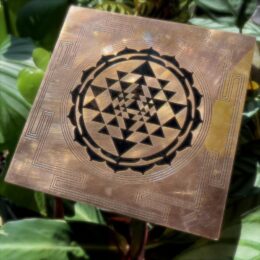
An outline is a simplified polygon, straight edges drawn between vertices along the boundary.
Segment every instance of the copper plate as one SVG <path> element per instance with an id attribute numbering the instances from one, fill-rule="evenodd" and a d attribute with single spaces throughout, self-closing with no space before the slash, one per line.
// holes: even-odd
<path id="1" fill-rule="evenodd" d="M 204 29 L 188 25 L 131 16 L 126 16 L 76 7 L 72 7 L 69 12 L 54 51 L 47 71 L 28 119 L 6 178 L 8 182 L 74 200 L 86 202 L 96 206 L 150 222 L 214 239 L 219 237 L 238 136 L 255 39 L 237 34 Z"/>

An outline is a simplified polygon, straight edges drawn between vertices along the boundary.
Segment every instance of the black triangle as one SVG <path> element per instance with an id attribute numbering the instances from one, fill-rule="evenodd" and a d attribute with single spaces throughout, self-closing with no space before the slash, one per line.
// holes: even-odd
<path id="1" fill-rule="evenodd" d="M 149 117 L 150 115 L 150 111 L 146 112 L 144 116 Z"/>
<path id="2" fill-rule="evenodd" d="M 122 134 L 125 140 L 126 139 L 134 132 L 127 129 L 121 129 Z"/>
<path id="3" fill-rule="evenodd" d="M 154 99 L 153 102 L 154 100 L 154 105 L 156 108 L 156 110 L 159 110 L 160 108 L 161 107 L 167 102 L 165 101 Z"/>
<path id="4" fill-rule="evenodd" d="M 103 118 L 100 112 L 96 117 L 91 120 L 99 123 L 105 123 Z"/>
<path id="5" fill-rule="evenodd" d="M 157 114 L 154 114 L 153 116 L 149 118 L 147 122 L 150 123 L 151 123 L 155 124 L 160 125 L 160 122 L 158 118 Z"/>
<path id="6" fill-rule="evenodd" d="M 111 104 L 108 106 L 103 110 L 101 111 L 109 114 L 111 114 L 115 115 L 115 113 L 114 108 L 112 104 Z"/>
<path id="7" fill-rule="evenodd" d="M 143 133 L 149 134 L 148 133 L 148 131 L 145 125 L 146 124 L 142 124 L 136 131 Z"/>
<path id="8" fill-rule="evenodd" d="M 159 79 L 158 78 L 159 85 L 160 83 L 161 88 L 164 88 L 169 82 L 170 81 Z"/>
<path id="9" fill-rule="evenodd" d="M 179 124 L 175 117 L 172 118 L 166 122 L 163 126 L 166 127 L 178 129 L 180 130 L 181 129 Z"/>
<path id="10" fill-rule="evenodd" d="M 116 110 L 120 110 L 120 107 L 118 103 L 114 109 Z"/>
<path id="11" fill-rule="evenodd" d="M 112 99 L 113 100 L 118 97 L 118 96 L 120 92 L 112 89 L 109 89 L 109 92 Z"/>
<path id="12" fill-rule="evenodd" d="M 163 132 L 161 127 L 160 126 L 157 130 L 152 133 L 152 135 L 158 136 L 159 137 L 163 137 L 161 138 L 165 137 L 165 136 Z"/>
<path id="13" fill-rule="evenodd" d="M 135 145 L 137 144 L 135 143 L 127 140 L 123 140 L 113 137 L 112 139 L 114 143 L 114 145 L 119 155 L 120 156 L 129 150 Z"/>
<path id="14" fill-rule="evenodd" d="M 146 97 L 148 103 L 153 104 L 153 102 L 152 98 Z"/>
<path id="15" fill-rule="evenodd" d="M 176 114 L 186 107 L 186 105 L 174 103 L 171 102 L 169 103 L 174 113 Z"/>
<path id="16" fill-rule="evenodd" d="M 127 129 L 129 129 L 135 122 L 136 124 L 136 121 L 132 119 L 128 118 L 130 119 L 125 118 L 124 121 Z"/>
<path id="17" fill-rule="evenodd" d="M 128 107 L 130 109 L 139 110 L 139 107 L 137 101 L 133 101 Z"/>
<path id="18" fill-rule="evenodd" d="M 109 87 L 118 81 L 118 80 L 113 79 L 109 78 L 106 78 L 107 86 Z"/>
<path id="19" fill-rule="evenodd" d="M 91 85 L 91 88 L 93 93 L 95 97 L 99 95 L 105 91 L 106 89 L 107 88 L 98 87 L 100 86 Z"/>
<path id="20" fill-rule="evenodd" d="M 121 71 L 117 71 L 118 78 L 120 79 L 124 77 L 124 76 L 128 74 L 128 73 Z"/>
<path id="21" fill-rule="evenodd" d="M 108 122 L 109 125 L 116 126 L 118 127 L 119 125 L 117 120 L 115 116 L 110 122 Z"/>
<path id="22" fill-rule="evenodd" d="M 165 90 L 164 89 L 164 93 L 168 100 L 172 98 L 170 97 L 173 97 L 176 93 L 176 92 Z"/>
<path id="23" fill-rule="evenodd" d="M 119 81 L 120 83 L 120 85 L 123 91 L 124 91 L 131 85 L 133 84 L 128 82 L 123 81 Z"/>
<path id="24" fill-rule="evenodd" d="M 143 76 L 142 76 L 134 83 L 140 84 L 138 85 L 146 85 L 146 84 L 145 80 Z M 140 87 L 141 87 L 142 86 L 140 86 Z"/>
<path id="25" fill-rule="evenodd" d="M 160 93 L 161 89 L 158 89 L 149 87 L 149 91 L 151 94 L 152 98 L 156 96 L 158 93 L 159 91 Z"/>
<path id="26" fill-rule="evenodd" d="M 129 118 L 133 119 L 131 118 L 135 117 L 135 114 L 129 113 L 128 112 Z"/>
<path id="27" fill-rule="evenodd" d="M 150 62 L 145 61 L 147 62 L 145 62 L 141 65 L 138 67 L 133 71 L 131 72 L 146 76 L 155 77 L 155 75 L 149 63 Z"/>
<path id="28" fill-rule="evenodd" d="M 148 107 L 151 108 L 154 106 L 153 104 L 149 103 L 148 102 Z"/>
<path id="29" fill-rule="evenodd" d="M 105 126 L 98 131 L 98 132 L 103 134 L 110 135 L 106 126 Z"/>
<path id="30" fill-rule="evenodd" d="M 97 104 L 95 99 L 93 99 L 93 100 L 82 107 L 94 110 L 99 111 L 99 108 Z"/>
<path id="31" fill-rule="evenodd" d="M 138 85 L 137 85 L 133 91 L 131 93 L 136 95 L 136 97 L 141 96 L 139 95 L 144 95 L 143 88 L 140 84 Z"/>
<path id="32" fill-rule="evenodd" d="M 152 142 L 149 136 L 147 137 L 143 140 L 140 142 L 147 145 L 152 145 Z"/>

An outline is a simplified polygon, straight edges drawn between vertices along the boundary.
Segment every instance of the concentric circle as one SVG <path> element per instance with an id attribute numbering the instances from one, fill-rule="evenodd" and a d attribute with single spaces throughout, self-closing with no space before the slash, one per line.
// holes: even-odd
<path id="1" fill-rule="evenodd" d="M 74 140 L 85 147 L 90 159 L 105 163 L 116 172 L 128 169 L 144 173 L 156 165 L 171 164 L 177 153 L 192 146 L 193 131 L 197 130 L 203 121 L 200 110 L 202 95 L 194 85 L 192 72 L 180 67 L 175 58 L 166 55 L 162 56 L 151 48 L 139 51 L 126 48 L 116 55 L 102 56 L 96 67 L 92 67 L 83 72 L 81 83 L 71 93 L 73 105 L 69 114 L 69 118 L 74 127 Z"/>

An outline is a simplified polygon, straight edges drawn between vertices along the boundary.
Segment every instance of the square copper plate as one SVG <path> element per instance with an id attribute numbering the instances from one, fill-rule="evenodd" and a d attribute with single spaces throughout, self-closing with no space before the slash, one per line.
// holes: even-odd
<path id="1" fill-rule="evenodd" d="M 157 224 L 215 239 L 219 237 L 223 215 L 238 137 L 255 40 L 254 38 L 181 24 L 131 16 L 127 16 L 82 8 L 72 7 L 69 12 L 52 56 L 52 58 L 23 132 L 6 178 L 8 182 L 74 200 L 86 202 L 99 207 Z"/>

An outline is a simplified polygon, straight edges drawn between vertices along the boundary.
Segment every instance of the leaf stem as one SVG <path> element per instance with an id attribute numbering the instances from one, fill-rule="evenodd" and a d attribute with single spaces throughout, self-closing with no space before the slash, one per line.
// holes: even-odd
<path id="1" fill-rule="evenodd" d="M 127 259 L 130 260 L 144 260 L 145 254 L 145 246 L 147 242 L 148 236 L 148 227 L 147 223 L 142 221 L 133 219 L 130 226 L 131 238 L 131 242 L 128 257 Z"/>
<path id="2" fill-rule="evenodd" d="M 58 197 L 54 197 L 54 218 L 61 219 L 65 218 L 64 217 L 64 208 L 62 199 Z"/>

